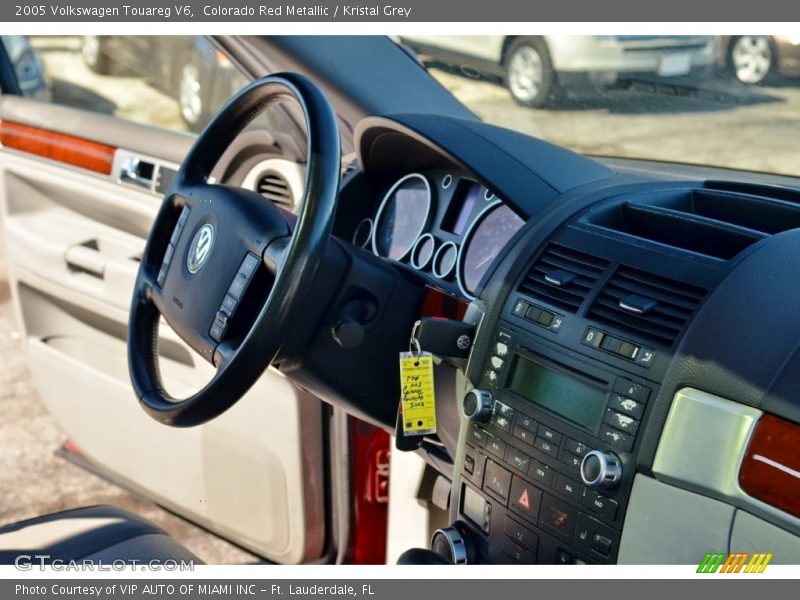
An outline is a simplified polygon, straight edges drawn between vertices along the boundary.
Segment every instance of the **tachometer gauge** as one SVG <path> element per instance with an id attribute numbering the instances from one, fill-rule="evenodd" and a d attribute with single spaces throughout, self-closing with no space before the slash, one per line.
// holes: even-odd
<path id="1" fill-rule="evenodd" d="M 498 201 L 487 208 L 475 219 L 466 235 L 459 258 L 458 273 L 458 278 L 461 291 L 472 298 L 479 283 L 500 252 L 525 222 L 508 207 Z"/>
<path id="2" fill-rule="evenodd" d="M 376 255 L 400 261 L 407 255 L 428 223 L 432 205 L 431 187 L 426 178 L 419 174 L 414 173 L 406 176 L 395 183 L 386 194 L 377 213 L 373 230 L 373 251 Z"/>

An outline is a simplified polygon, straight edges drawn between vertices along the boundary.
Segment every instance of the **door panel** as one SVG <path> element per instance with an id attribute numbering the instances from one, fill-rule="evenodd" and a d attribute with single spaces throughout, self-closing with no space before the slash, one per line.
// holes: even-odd
<path id="1" fill-rule="evenodd" d="M 155 422 L 141 410 L 129 384 L 125 341 L 129 305 L 140 254 L 161 198 L 146 188 L 50 159 L 4 147 L 0 149 L 0 208 L 15 312 L 26 340 L 30 368 L 42 400 L 65 432 L 92 463 L 126 485 L 186 517 L 271 560 L 290 564 L 320 557 L 325 535 L 321 402 L 299 390 L 275 370 L 269 369 L 243 400 L 217 420 L 193 429 L 172 429 Z M 166 163 L 176 161 L 175 148 L 188 146 L 189 137 L 60 107 L 58 113 L 76 113 L 63 121 L 59 132 L 91 140 L 94 131 L 102 131 L 102 143 L 112 145 L 117 153 L 130 151 L 125 142 L 136 139 L 134 151 L 146 150 L 148 157 L 167 147 Z M 162 371 L 169 391 L 180 396 L 200 388 L 211 377 L 212 367 L 193 353 L 164 322 L 159 343 Z M 6 106 L 16 122 L 33 126 L 43 109 L 40 103 L 16 99 L 0 104 L 0 117 L 7 119 Z"/>

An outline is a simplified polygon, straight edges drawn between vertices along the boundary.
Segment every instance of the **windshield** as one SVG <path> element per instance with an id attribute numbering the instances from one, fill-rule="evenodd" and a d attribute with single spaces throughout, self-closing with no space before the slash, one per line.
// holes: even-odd
<path id="1" fill-rule="evenodd" d="M 446 89 L 486 122 L 521 131 L 589 155 L 645 159 L 715 166 L 800 176 L 797 122 L 800 115 L 800 36 L 404 36 L 399 39 Z"/>

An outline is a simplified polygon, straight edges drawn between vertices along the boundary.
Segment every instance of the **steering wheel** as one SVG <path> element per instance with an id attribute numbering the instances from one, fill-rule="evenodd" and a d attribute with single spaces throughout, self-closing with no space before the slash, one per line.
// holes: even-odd
<path id="1" fill-rule="evenodd" d="M 169 187 L 152 228 L 140 264 L 133 295 L 128 332 L 128 363 L 133 387 L 145 411 L 159 422 L 178 427 L 198 425 L 214 418 L 238 401 L 272 362 L 299 319 L 326 250 L 336 206 L 340 176 L 340 140 L 335 113 L 322 91 L 305 76 L 286 72 L 259 79 L 244 87 L 219 111 L 196 140 Z M 295 99 L 303 112 L 307 134 L 307 167 L 305 189 L 295 226 L 291 227 L 282 211 L 255 191 L 209 183 L 210 172 L 242 129 L 269 106 Z M 188 345 L 216 367 L 215 375 L 202 389 L 185 399 L 175 399 L 165 391 L 159 369 L 158 326 L 161 316 Z"/>

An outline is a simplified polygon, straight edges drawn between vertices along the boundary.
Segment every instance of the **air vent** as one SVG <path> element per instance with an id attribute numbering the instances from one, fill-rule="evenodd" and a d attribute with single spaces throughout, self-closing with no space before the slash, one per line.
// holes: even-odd
<path id="1" fill-rule="evenodd" d="M 283 207 L 291 209 L 294 205 L 294 198 L 290 187 L 287 181 L 281 175 L 274 172 L 270 172 L 262 176 L 258 181 L 257 190 L 262 196 Z"/>
<path id="2" fill-rule="evenodd" d="M 519 291 L 533 297 L 575 314 L 609 264 L 607 260 L 555 243 L 550 243 L 540 255 L 519 287 Z"/>
<path id="3" fill-rule="evenodd" d="M 668 347 L 672 346 L 696 311 L 706 293 L 704 289 L 682 282 L 621 265 L 606 284 L 590 308 L 588 317 L 632 336 Z"/>

